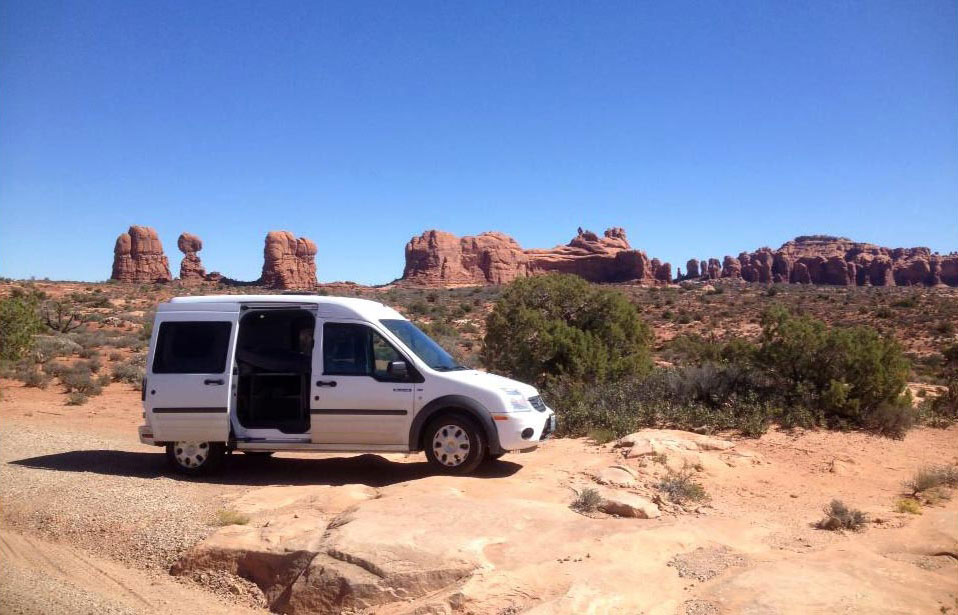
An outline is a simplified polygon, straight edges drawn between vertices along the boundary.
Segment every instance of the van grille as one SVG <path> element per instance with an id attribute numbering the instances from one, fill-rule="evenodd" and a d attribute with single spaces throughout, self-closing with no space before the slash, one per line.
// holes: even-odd
<path id="1" fill-rule="evenodd" d="M 535 410 L 542 412 L 546 412 L 547 408 L 541 397 L 542 396 L 535 396 L 528 399 L 528 400 Z"/>

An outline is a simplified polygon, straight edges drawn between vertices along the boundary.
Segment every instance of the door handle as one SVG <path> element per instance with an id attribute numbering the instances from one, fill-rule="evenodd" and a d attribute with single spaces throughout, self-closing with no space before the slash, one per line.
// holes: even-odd
<path id="1" fill-rule="evenodd" d="M 337 386 L 337 382 L 333 380 L 329 381 L 318 381 L 316 382 L 316 386 L 321 387 L 335 387 Z"/>
<path id="2" fill-rule="evenodd" d="M 204 382 L 205 385 L 222 385 L 226 382 L 222 379 L 205 379 Z"/>

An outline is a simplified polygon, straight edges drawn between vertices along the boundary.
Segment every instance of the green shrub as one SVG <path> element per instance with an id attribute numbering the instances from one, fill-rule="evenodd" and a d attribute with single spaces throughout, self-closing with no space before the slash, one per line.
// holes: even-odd
<path id="1" fill-rule="evenodd" d="M 782 308 L 771 308 L 762 317 L 763 330 L 757 359 L 779 383 L 787 403 L 813 403 L 819 408 L 830 427 L 869 427 L 881 407 L 886 404 L 899 405 L 909 370 L 909 365 L 898 343 L 880 336 L 876 330 L 867 327 L 829 328 L 823 322 L 807 317 L 794 317 Z"/>
<path id="2" fill-rule="evenodd" d="M 823 510 L 825 516 L 815 525 L 820 529 L 835 531 L 842 530 L 847 530 L 856 531 L 862 528 L 867 521 L 867 517 L 862 511 L 855 509 L 849 508 L 840 500 L 834 499 Z"/>
<path id="3" fill-rule="evenodd" d="M 633 305 L 620 292 L 588 283 L 578 276 L 554 274 L 516 280 L 505 290 L 487 319 L 482 359 L 486 367 L 527 382 L 543 383 L 556 378 L 568 378 L 581 382 L 594 382 L 633 376 L 648 371 L 651 366 L 650 349 L 651 333 Z"/>
<path id="4" fill-rule="evenodd" d="M 43 330 L 43 324 L 37 311 L 38 302 L 34 297 L 22 295 L 12 295 L 0 301 L 0 359 L 11 360 L 17 360 L 25 356 L 32 347 L 34 342 L 35 336 Z"/>
<path id="5" fill-rule="evenodd" d="M 872 431 L 884 436 L 896 439 L 902 439 L 911 428 L 915 425 L 918 414 L 910 403 L 911 395 L 905 395 L 895 402 L 885 402 L 879 405 L 875 411 L 868 418 L 867 427 Z"/>
<path id="6" fill-rule="evenodd" d="M 597 490 L 590 487 L 586 487 L 580 492 L 570 506 L 574 510 L 585 513 L 588 512 L 594 512 L 602 502 L 602 498 Z"/>

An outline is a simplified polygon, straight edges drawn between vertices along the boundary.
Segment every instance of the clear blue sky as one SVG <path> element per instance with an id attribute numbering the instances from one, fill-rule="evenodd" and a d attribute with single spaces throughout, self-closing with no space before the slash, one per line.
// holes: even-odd
<path id="1" fill-rule="evenodd" d="M 625 226 L 632 245 L 681 267 L 689 257 L 723 256 L 812 233 L 836 234 L 892 246 L 926 245 L 938 251 L 958 250 L 958 3 L 941 0 L 838 2 L 404 2 L 131 2 L 6 0 L 0 6 L 0 276 L 100 280 L 109 277 L 114 238 L 132 223 L 157 227 L 175 275 L 181 258 L 174 241 L 183 230 L 202 236 L 204 265 L 241 280 L 259 276 L 264 234 L 282 228 L 317 241 L 319 279 L 383 283 L 402 274 L 404 243 L 429 227 L 468 235 L 491 229 L 507 232 L 528 248 L 568 242 L 579 225 L 600 232 L 609 225 Z"/>

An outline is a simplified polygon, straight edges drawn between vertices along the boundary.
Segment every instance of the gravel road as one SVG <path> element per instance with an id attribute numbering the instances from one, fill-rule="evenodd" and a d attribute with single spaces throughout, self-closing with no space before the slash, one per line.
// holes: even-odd
<path id="1" fill-rule="evenodd" d="M 189 481 L 167 476 L 161 452 L 121 441 L 99 438 L 81 430 L 71 431 L 4 420 L 0 429 L 0 599 L 4 613 L 98 613 L 173 612 L 182 610 L 182 600 L 202 604 L 201 613 L 248 612 L 243 606 L 223 601 L 195 585 L 170 577 L 167 570 L 180 553 L 216 529 L 209 522 L 227 498 L 243 491 L 243 487 Z M 228 585 L 221 588 L 228 595 Z"/>

